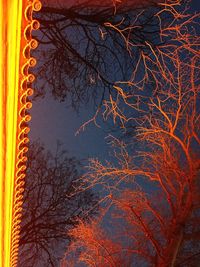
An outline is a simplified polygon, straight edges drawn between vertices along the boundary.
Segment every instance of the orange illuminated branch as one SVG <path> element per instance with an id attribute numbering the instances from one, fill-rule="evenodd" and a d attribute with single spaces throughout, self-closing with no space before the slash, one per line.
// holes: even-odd
<path id="1" fill-rule="evenodd" d="M 29 130 L 26 123 L 31 119 L 26 110 L 32 106 L 27 97 L 32 94 L 32 90 L 28 87 L 35 77 L 29 73 L 28 69 L 36 63 L 35 59 L 30 57 L 30 50 L 37 47 L 37 42 L 31 38 L 31 33 L 33 29 L 37 29 L 40 25 L 37 21 L 32 19 L 32 10 L 38 11 L 41 7 L 41 3 L 37 1 L 9 0 L 1 0 L 0 5 L 0 148 L 1 146 L 0 155 L 0 267 L 16 266 L 17 262 L 19 235 L 19 226 L 21 215 L 24 182 L 26 165 L 25 166 L 26 159 L 25 155 L 27 151 L 26 143 L 28 142 L 27 134 Z"/>

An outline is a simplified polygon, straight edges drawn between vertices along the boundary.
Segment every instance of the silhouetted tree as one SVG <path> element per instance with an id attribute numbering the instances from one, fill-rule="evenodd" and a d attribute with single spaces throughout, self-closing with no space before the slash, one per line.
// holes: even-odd
<path id="1" fill-rule="evenodd" d="M 122 1 L 85 1 L 70 1 L 72 2 L 61 1 L 57 4 L 52 1 L 43 1 L 43 6 L 40 12 L 35 15 L 40 22 L 41 26 L 36 37 L 40 44 L 40 48 L 36 50 L 36 55 L 39 60 L 37 70 L 38 87 L 37 85 L 36 95 L 44 95 L 46 91 L 50 91 L 55 98 L 61 101 L 70 98 L 74 107 L 78 107 L 82 103 L 87 103 L 90 98 L 93 98 L 97 106 L 102 104 L 103 100 L 109 98 L 110 94 L 116 95 L 116 91 L 113 87 L 117 81 L 132 81 L 135 67 L 139 72 L 143 71 L 144 67 L 140 61 L 143 54 L 147 56 L 151 54 L 151 47 L 160 47 L 163 43 L 160 37 L 160 29 L 159 18 L 155 15 L 162 11 L 163 7 L 157 0 L 141 1 L 132 0 Z M 166 14 L 166 25 L 167 19 L 170 14 Z M 153 84 L 153 75 L 151 78 Z"/>
<path id="2" fill-rule="evenodd" d="M 68 197 L 74 192 L 74 181 L 80 176 L 79 171 L 80 167 L 78 161 L 74 158 L 70 157 L 66 152 L 62 150 L 62 146 L 58 144 L 56 153 L 53 156 L 49 151 L 45 151 L 44 147 L 38 142 L 32 142 L 29 147 L 26 179 L 21 227 L 19 254 L 18 266 L 23 267 L 52 266 L 58 266 L 61 258 L 70 240 L 68 233 L 77 223 L 78 218 L 85 220 L 90 216 L 95 215 L 95 206 L 97 199 L 91 191 L 82 193 L 73 197 Z M 93 207 L 92 212 L 88 211 Z"/>

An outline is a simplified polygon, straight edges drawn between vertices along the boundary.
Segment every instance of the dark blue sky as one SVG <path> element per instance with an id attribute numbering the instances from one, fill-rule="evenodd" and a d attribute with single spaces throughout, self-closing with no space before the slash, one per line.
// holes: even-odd
<path id="1" fill-rule="evenodd" d="M 71 155 L 75 156 L 79 158 L 95 157 L 100 156 L 101 158 L 105 157 L 107 148 L 105 139 L 106 134 L 103 128 L 98 128 L 92 123 L 87 127 L 84 132 L 82 131 L 77 135 L 75 137 L 75 133 L 84 122 L 91 118 L 94 111 L 95 110 L 83 107 L 78 114 L 71 108 L 67 107 L 66 103 L 61 103 L 55 100 L 51 97 L 46 97 L 43 99 L 38 100 L 33 103 L 33 107 L 31 112 L 32 118 L 30 125 L 31 130 L 30 135 L 30 139 L 32 140 L 40 138 L 41 142 L 45 145 L 45 147 L 51 150 L 51 151 L 55 151 L 57 139 L 63 143 L 63 148 L 67 149 Z"/>

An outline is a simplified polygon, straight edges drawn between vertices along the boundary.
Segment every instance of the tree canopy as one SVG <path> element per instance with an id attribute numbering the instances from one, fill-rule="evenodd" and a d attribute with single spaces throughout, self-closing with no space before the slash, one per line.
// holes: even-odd
<path id="1" fill-rule="evenodd" d="M 22 216 L 20 241 L 19 246 L 19 255 L 18 266 L 22 267 L 45 266 L 58 266 L 59 262 L 62 257 L 67 245 L 69 244 L 70 238 L 67 232 L 75 226 L 80 218 L 86 220 L 97 212 L 97 196 L 92 192 L 84 192 L 80 194 L 69 197 L 74 192 L 75 188 L 74 180 L 77 180 L 80 175 L 80 163 L 74 158 L 69 156 L 66 151 L 62 151 L 62 146 L 58 142 L 57 150 L 55 155 L 45 150 L 43 145 L 38 140 L 29 145 L 27 169 Z"/>

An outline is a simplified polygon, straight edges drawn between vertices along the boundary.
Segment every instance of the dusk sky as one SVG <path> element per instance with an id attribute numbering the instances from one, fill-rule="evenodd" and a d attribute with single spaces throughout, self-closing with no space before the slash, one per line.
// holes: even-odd
<path id="1" fill-rule="evenodd" d="M 46 98 L 34 102 L 32 110 L 32 119 L 30 124 L 31 128 L 30 136 L 31 140 L 40 138 L 41 142 L 49 149 L 52 151 L 55 151 L 57 139 L 63 143 L 63 147 L 68 150 L 70 154 L 79 158 L 96 157 L 98 156 L 102 157 L 106 152 L 107 148 L 105 139 L 106 135 L 103 128 L 98 128 L 92 123 L 86 127 L 85 131 L 81 131 L 78 135 L 75 135 L 78 130 L 84 122 L 88 120 L 92 117 L 94 110 L 89 108 L 81 108 L 80 112 L 76 113 L 71 107 L 67 107 L 66 103 L 60 103 L 51 97 Z"/>

